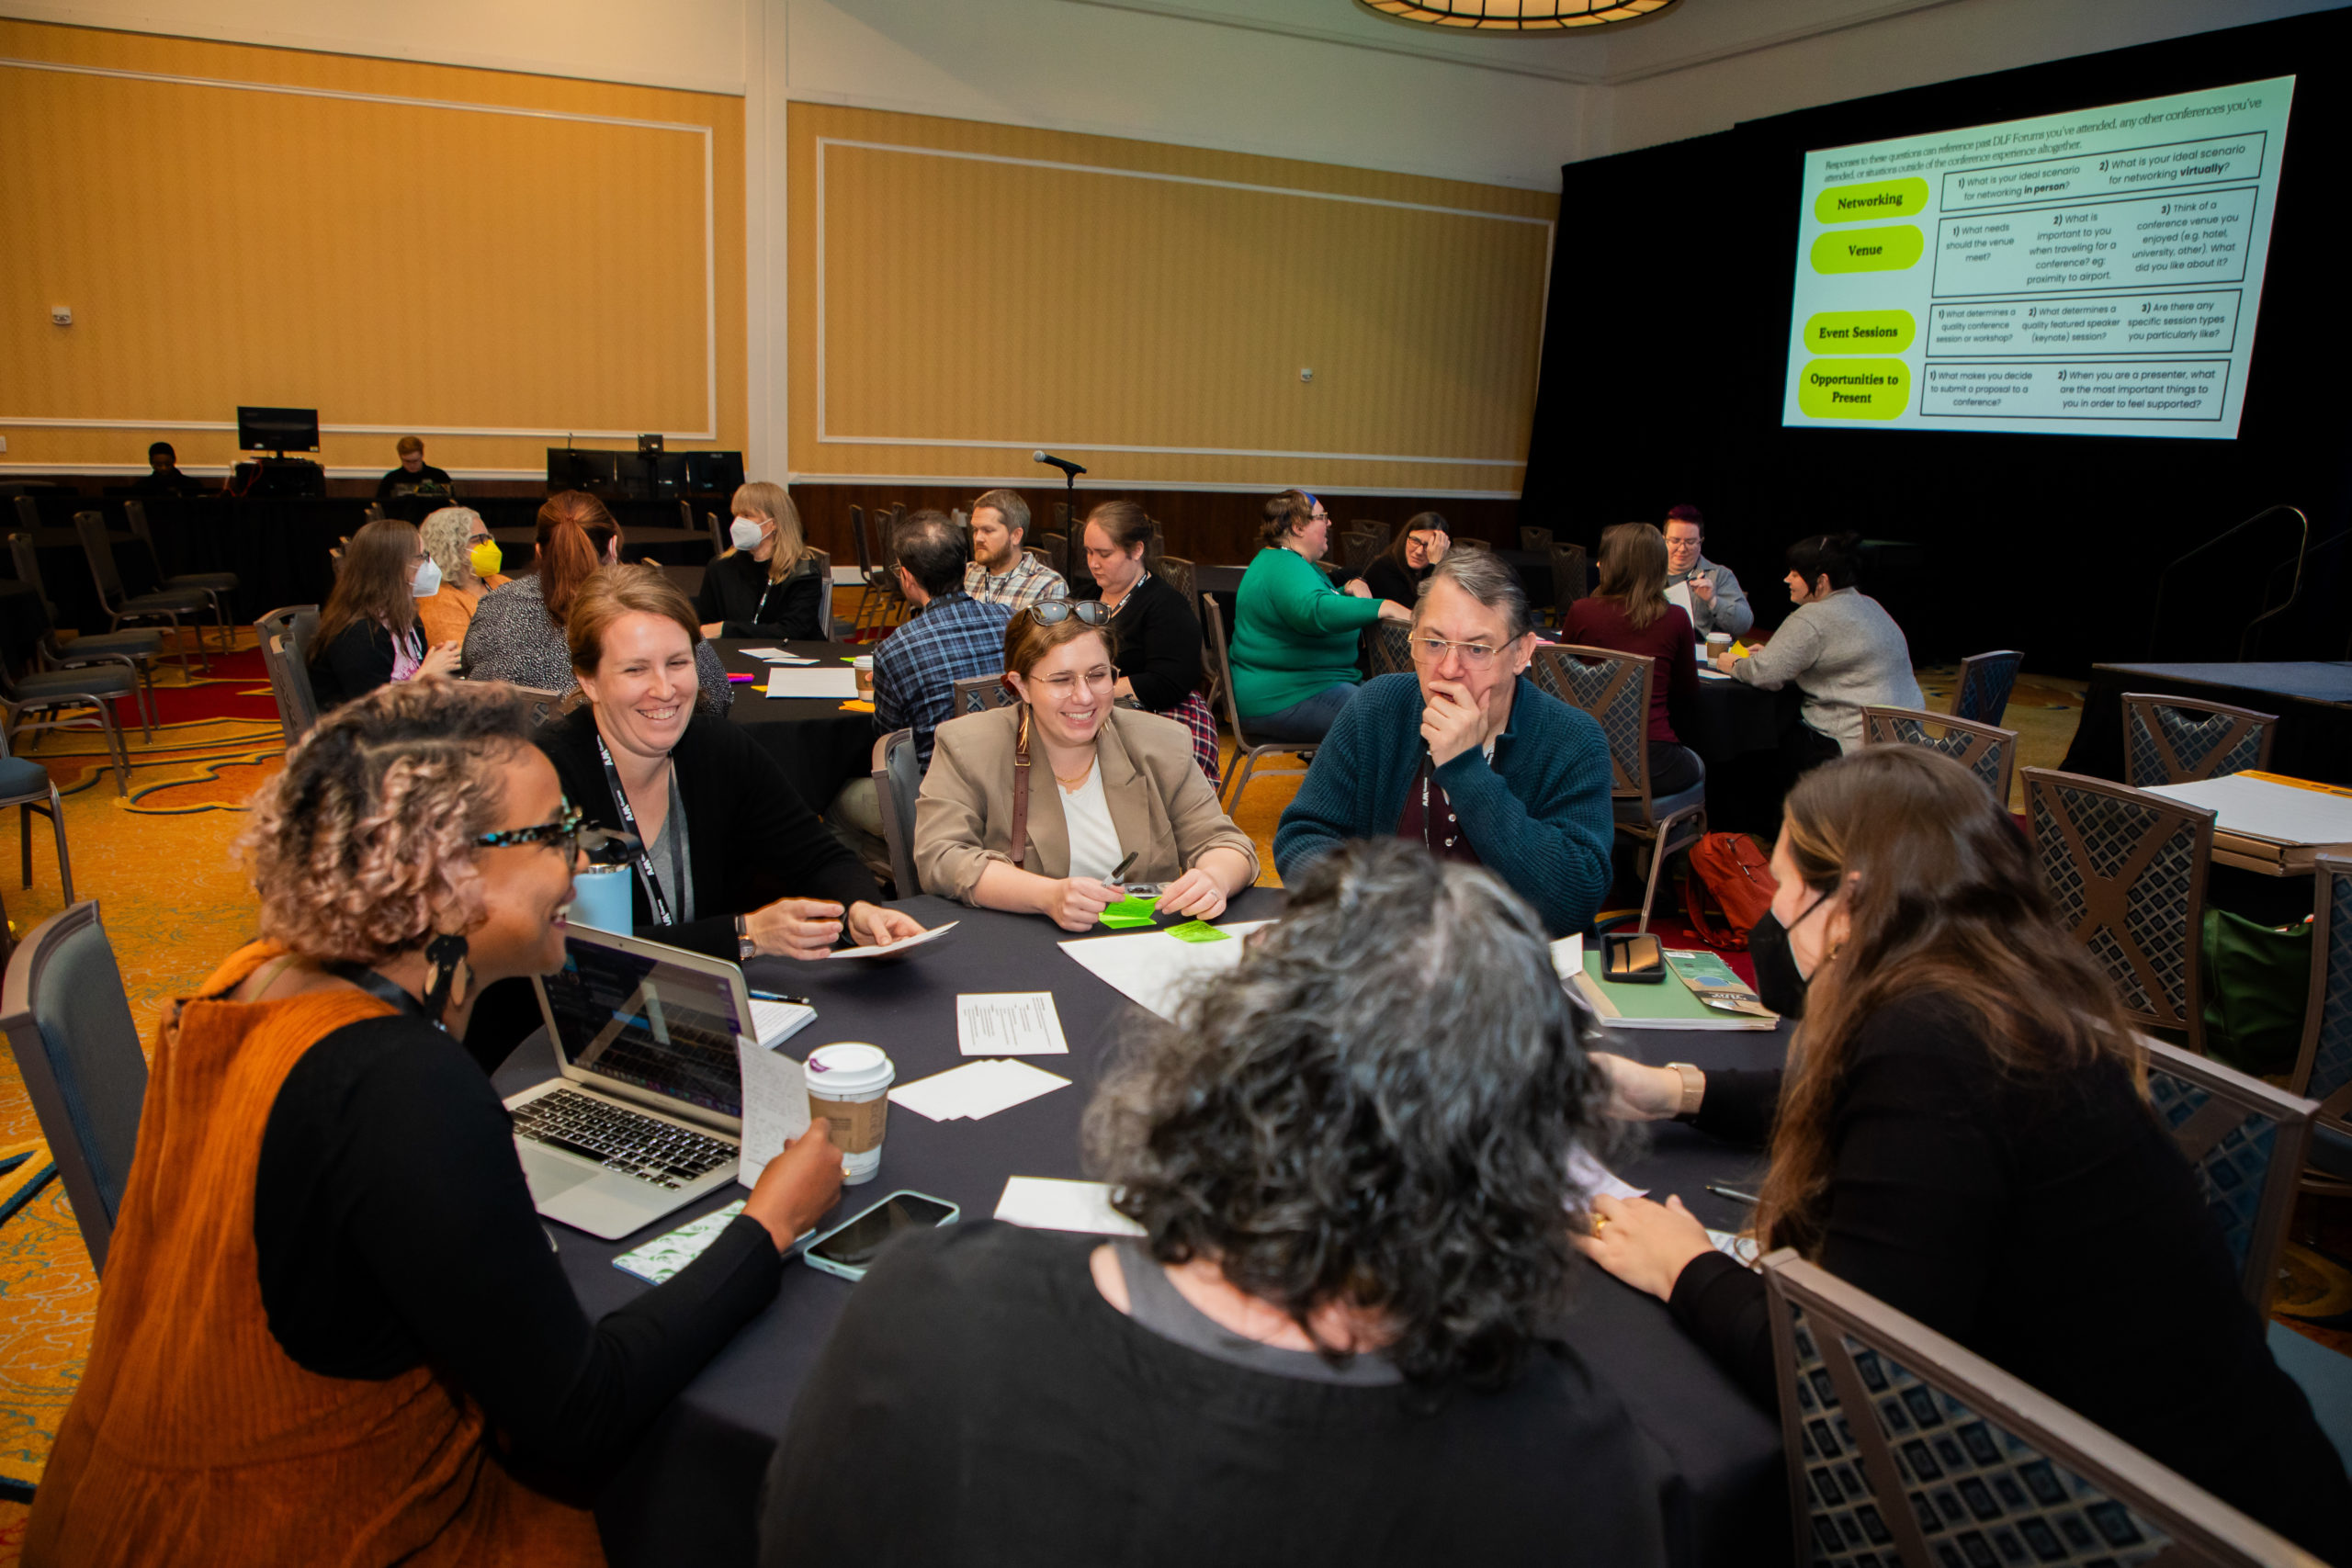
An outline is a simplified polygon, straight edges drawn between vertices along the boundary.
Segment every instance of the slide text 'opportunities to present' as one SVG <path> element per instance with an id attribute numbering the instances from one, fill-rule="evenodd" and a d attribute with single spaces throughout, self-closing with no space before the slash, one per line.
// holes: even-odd
<path id="1" fill-rule="evenodd" d="M 2154 99 L 1807 153 L 1791 323 L 1783 424 L 2233 438 L 2237 434 L 2294 80 L 2288 76 Z"/>

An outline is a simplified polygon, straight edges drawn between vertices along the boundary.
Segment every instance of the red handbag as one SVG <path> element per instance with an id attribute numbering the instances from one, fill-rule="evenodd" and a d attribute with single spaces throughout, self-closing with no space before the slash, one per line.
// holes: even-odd
<path id="1" fill-rule="evenodd" d="M 1686 919 L 1694 934 L 1710 947 L 1744 951 L 1749 931 L 1770 910 L 1777 887 L 1767 856 L 1749 835 L 1714 831 L 1702 836 L 1689 852 L 1690 874 L 1684 883 Z"/>

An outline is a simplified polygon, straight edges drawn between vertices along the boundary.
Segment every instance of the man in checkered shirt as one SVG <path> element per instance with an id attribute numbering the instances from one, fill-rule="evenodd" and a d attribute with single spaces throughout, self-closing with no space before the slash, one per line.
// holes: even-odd
<path id="1" fill-rule="evenodd" d="M 1030 513 L 1024 500 L 1012 490 L 1000 489 L 985 492 L 973 502 L 970 515 L 973 557 L 964 574 L 964 591 L 978 601 L 1003 604 L 1011 614 L 1044 600 L 1068 597 L 1068 586 L 1061 575 L 1023 553 Z"/>

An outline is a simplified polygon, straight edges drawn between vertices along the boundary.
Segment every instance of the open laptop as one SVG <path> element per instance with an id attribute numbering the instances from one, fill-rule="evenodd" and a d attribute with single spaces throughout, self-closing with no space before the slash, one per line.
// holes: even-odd
<path id="1" fill-rule="evenodd" d="M 567 934 L 564 968 L 533 982 L 559 1067 L 559 1077 L 507 1100 L 524 1172 L 540 1214 L 605 1239 L 618 1239 L 736 1179 L 742 1109 L 737 1037 L 762 1034 L 739 966 L 666 945 L 574 925 Z"/>

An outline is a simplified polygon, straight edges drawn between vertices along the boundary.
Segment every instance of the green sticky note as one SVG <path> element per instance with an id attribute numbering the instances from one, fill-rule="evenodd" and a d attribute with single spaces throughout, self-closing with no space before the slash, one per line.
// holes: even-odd
<path id="1" fill-rule="evenodd" d="M 1108 906 L 1099 917 L 1101 923 L 1114 929 L 1134 929 L 1154 924 L 1155 896 L 1125 897 Z"/>
<path id="2" fill-rule="evenodd" d="M 1230 940 L 1230 934 L 1198 919 L 1193 919 L 1169 929 L 1168 934 L 1184 942 L 1197 943 Z"/>

